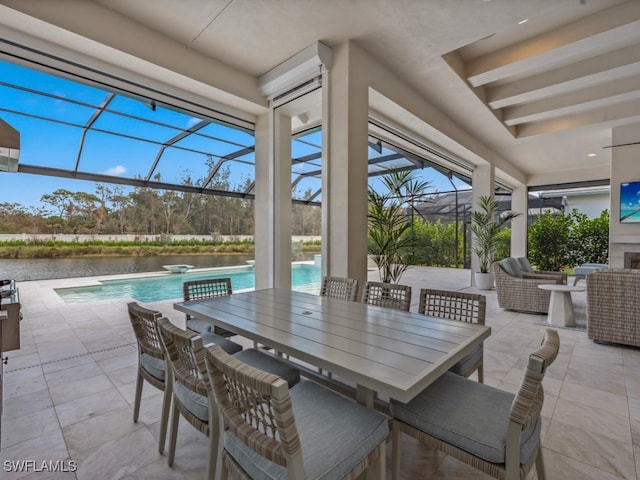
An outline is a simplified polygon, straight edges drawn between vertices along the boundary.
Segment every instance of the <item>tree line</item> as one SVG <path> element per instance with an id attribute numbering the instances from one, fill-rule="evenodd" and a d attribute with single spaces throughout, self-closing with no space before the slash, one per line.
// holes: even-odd
<path id="1" fill-rule="evenodd" d="M 96 184 L 95 192 L 73 191 L 61 188 L 41 196 L 41 207 L 26 207 L 18 203 L 0 202 L 0 233 L 57 234 L 129 234 L 152 235 L 168 234 L 179 235 L 253 235 L 255 225 L 253 200 L 248 199 L 136 187 L 127 192 L 123 186 L 107 184 Z M 319 235 L 321 218 L 320 206 L 293 204 L 292 209 L 292 235 Z M 228 170 L 222 171 L 212 189 L 229 190 L 230 184 Z M 302 198 L 307 199 L 313 194 L 310 190 L 301 193 Z M 248 179 L 237 190 L 242 190 L 249 185 Z"/>

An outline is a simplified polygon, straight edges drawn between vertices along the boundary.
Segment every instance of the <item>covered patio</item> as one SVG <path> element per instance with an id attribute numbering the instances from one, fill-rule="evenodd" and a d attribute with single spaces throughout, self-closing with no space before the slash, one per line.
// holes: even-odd
<path id="1" fill-rule="evenodd" d="M 149 479 L 202 479 L 208 439 L 181 419 L 175 468 L 166 466 L 166 455 L 158 454 L 157 443 L 162 393 L 147 384 L 144 389 L 139 423 L 132 422 L 137 356 L 135 340 L 126 309 L 127 299 L 81 304 L 64 304 L 51 288 L 77 283 L 77 279 L 21 282 L 20 291 L 24 314 L 21 350 L 8 352 L 9 360 L 5 370 L 1 461 L 10 461 L 18 459 L 75 461 L 78 471 L 58 474 L 3 472 L 2 478 Z M 640 351 L 634 348 L 594 344 L 582 330 L 560 328 L 561 349 L 557 360 L 550 368 L 544 380 L 545 393 L 542 439 L 548 478 L 615 479 L 637 479 L 637 465 L 634 459 L 640 419 Z M 485 383 L 513 392 L 520 383 L 527 355 L 538 346 L 542 338 L 546 316 L 505 311 L 498 308 L 494 291 L 482 291 L 487 297 L 487 322 L 493 333 L 485 343 Z M 486 478 L 482 474 L 449 457 L 423 447 L 409 437 L 405 437 L 401 473 L 405 479 Z M 413 287 L 413 312 L 420 287 L 479 292 L 468 285 L 469 270 L 415 267 L 406 272 L 402 280 Z M 146 305 L 159 310 L 180 326 L 185 317 L 172 308 L 173 300 Z M 573 293 L 577 319 L 585 319 L 585 293 Z M 369 271 L 370 280 L 377 280 L 377 272 Z M 248 346 L 251 342 L 239 339 Z"/>
<path id="2" fill-rule="evenodd" d="M 230 153 L 232 161 L 250 154 L 254 176 L 241 194 L 255 198 L 256 280 L 257 288 L 290 288 L 292 186 L 294 173 L 321 183 L 310 199 L 322 204 L 322 275 L 378 280 L 376 272 L 367 272 L 367 193 L 370 171 L 401 155 L 417 169 L 433 165 L 472 182 L 472 204 L 478 206 L 481 196 L 510 192 L 512 210 L 525 213 L 529 191 L 593 185 L 610 185 L 610 267 L 622 266 L 624 253 L 640 251 L 640 224 L 620 221 L 620 185 L 637 180 L 637 152 L 640 128 L 640 63 L 638 59 L 640 3 L 630 0 L 433 1 L 357 2 L 262 2 L 241 0 L 178 2 L 151 0 L 31 0 L 0 0 L 0 60 L 113 90 L 155 112 L 159 105 L 201 121 L 158 141 L 165 151 L 213 121 L 249 131 L 256 141 Z M 51 289 L 66 280 L 21 282 L 22 344 L 5 365 L 2 429 L 2 478 L 134 478 L 199 479 L 204 476 L 207 438 L 183 421 L 174 469 L 157 450 L 161 393 L 145 385 L 140 422 L 131 422 L 138 353 L 124 299 L 87 304 L 64 304 Z M 544 380 L 545 392 L 541 438 L 548 478 L 638 479 L 640 471 L 640 349 L 592 343 L 583 330 L 558 328 L 562 347 Z M 488 301 L 486 324 L 493 330 L 484 347 L 484 382 L 513 393 L 520 383 L 528 354 L 540 344 L 546 316 L 504 311 L 497 306 L 496 291 L 483 291 Z M 28 158 L 29 147 L 46 143 L 40 135 L 22 139 L 20 162 L 14 159 L 15 143 L 0 146 L 8 152 L 0 181 L 9 183 L 19 175 L 87 179 L 203 193 L 215 170 L 199 185 L 154 184 L 155 164 L 129 179 L 108 174 L 110 165 L 95 156 L 91 172 L 82 171 L 79 153 L 73 165 L 52 169 L 47 160 L 61 160 L 48 152 Z M 481 474 L 444 455 L 423 448 L 407 438 L 402 463 L 403 479 L 484 478 Z M 414 266 L 401 279 L 413 287 L 413 312 L 420 287 L 476 292 L 470 271 Z M 292 139 L 312 130 L 321 140 L 310 165 L 292 151 Z M 527 256 L 526 215 L 512 222 L 511 256 Z M 45 474 L 24 468 L 57 459 L 71 471 Z M 166 301 L 149 304 L 180 326 L 185 319 Z M 586 294 L 573 294 L 578 316 L 585 316 Z M 167 173 L 177 174 L 188 163 L 168 162 Z M 210 161 L 209 150 L 197 150 L 201 162 Z M 97 117 L 84 118 L 86 132 Z M 16 113 L 3 103 L 2 116 Z M 371 164 L 371 149 L 382 155 Z M 477 270 L 478 258 L 471 256 L 471 269 Z"/>

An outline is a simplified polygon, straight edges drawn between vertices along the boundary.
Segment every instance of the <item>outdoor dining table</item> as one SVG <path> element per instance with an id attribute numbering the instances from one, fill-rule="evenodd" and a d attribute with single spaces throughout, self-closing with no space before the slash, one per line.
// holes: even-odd
<path id="1" fill-rule="evenodd" d="M 359 402 L 372 408 L 377 393 L 406 403 L 440 376 L 490 335 L 490 327 L 451 320 L 283 289 L 272 288 L 239 293 L 228 296 L 174 303 L 174 308 L 189 315 L 204 320 L 329 372 L 356 384 L 356 397 Z"/>

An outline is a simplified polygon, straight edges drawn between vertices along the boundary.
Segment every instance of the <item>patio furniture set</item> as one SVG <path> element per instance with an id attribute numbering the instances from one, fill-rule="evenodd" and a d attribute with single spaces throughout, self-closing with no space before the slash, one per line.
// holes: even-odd
<path id="1" fill-rule="evenodd" d="M 209 438 L 207 478 L 356 478 L 366 470 L 368 478 L 385 478 L 385 444 L 391 437 L 393 479 L 399 478 L 401 435 L 408 434 L 497 478 L 523 478 L 535 465 L 539 479 L 545 478 L 540 442 L 540 412 L 544 397 L 541 382 L 545 371 L 558 354 L 559 342 L 556 330 L 546 330 L 541 347 L 530 355 L 521 389 L 514 394 L 483 384 L 483 342 L 491 333 L 485 322 L 486 299 L 480 294 L 421 289 L 418 312 L 410 312 L 411 287 L 367 281 L 361 302 L 357 302 L 358 281 L 325 276 L 320 296 L 274 288 L 233 294 L 224 286 L 209 298 L 188 299 L 173 306 L 187 315 L 187 321 L 200 320 L 213 327 L 214 332 L 178 328 L 160 313 L 131 302 L 129 314 L 139 345 L 139 370 L 133 419 L 137 421 L 144 380 L 164 391 L 159 446 L 162 453 L 169 429 L 168 464 L 174 461 L 178 419 L 182 416 Z M 229 341 L 214 331 L 234 333 L 274 350 L 249 348 L 236 351 L 227 344 L 204 340 L 207 332 Z M 331 378 L 307 366 L 333 373 Z M 479 382 L 467 378 L 477 370 Z"/>
<path id="2" fill-rule="evenodd" d="M 502 308 L 530 313 L 546 313 L 548 323 L 553 326 L 570 327 L 575 326 L 575 320 L 571 292 L 584 291 L 583 287 L 567 285 L 567 275 L 561 272 L 541 271 L 535 271 L 525 257 L 514 258 L 508 257 L 492 265 L 496 286 L 498 304 Z"/>
<path id="3" fill-rule="evenodd" d="M 494 263 L 492 267 L 495 279 L 498 303 L 501 308 L 531 313 L 547 313 L 549 324 L 556 326 L 575 326 L 573 304 L 570 296 L 571 292 L 586 291 L 586 325 L 588 338 L 601 343 L 606 342 L 640 347 L 640 329 L 637 322 L 640 317 L 640 270 L 625 268 L 608 268 L 607 264 L 593 263 L 586 263 L 574 268 L 575 277 L 573 285 L 567 285 L 566 274 L 555 272 L 534 272 L 525 258 L 514 258 L 510 257 Z M 587 282 L 585 288 L 576 284 L 583 279 Z"/>

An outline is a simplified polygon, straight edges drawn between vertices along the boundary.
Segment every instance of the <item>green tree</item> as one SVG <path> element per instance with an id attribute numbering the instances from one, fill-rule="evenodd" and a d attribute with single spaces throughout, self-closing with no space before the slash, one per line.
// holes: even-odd
<path id="1" fill-rule="evenodd" d="M 414 223 L 413 231 L 415 238 L 415 251 L 413 263 L 418 264 L 426 264 L 434 266 L 452 267 L 456 267 L 456 258 L 462 259 L 462 237 L 460 233 L 456 231 L 456 227 L 455 223 L 443 224 L 440 219 L 434 222 L 425 221 L 420 218 L 415 218 Z M 456 243 L 456 235 L 460 236 Z M 456 248 L 458 248 L 458 254 L 456 257 Z"/>
<path id="2" fill-rule="evenodd" d="M 587 215 L 574 209 L 572 213 L 574 220 L 574 224 L 570 234 L 569 245 L 569 263 L 573 266 L 579 265 L 583 263 L 608 263 L 609 241 L 609 210 L 604 210 L 598 218 L 588 219 Z"/>
<path id="3" fill-rule="evenodd" d="M 544 214 L 537 216 L 536 221 L 528 228 L 528 257 L 531 262 L 541 270 L 556 271 L 570 264 L 570 248 L 569 243 L 571 236 L 571 230 L 574 223 L 574 219 L 572 215 L 563 213 L 553 216 L 549 211 Z"/>
<path id="4" fill-rule="evenodd" d="M 69 215 L 73 202 L 73 192 L 65 189 L 58 189 L 53 192 L 54 193 L 41 195 L 41 202 L 49 204 L 57 210 L 59 217 L 64 219 Z"/>

